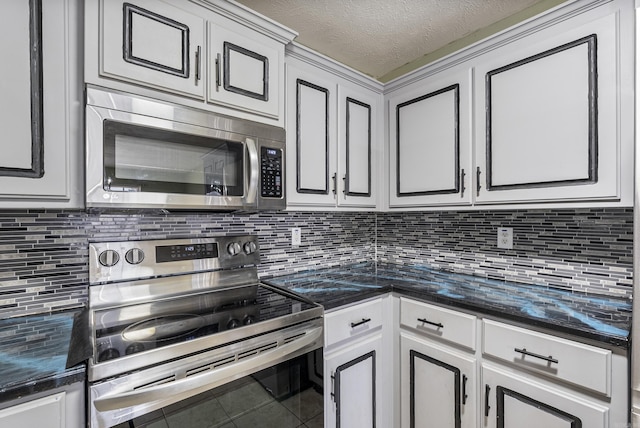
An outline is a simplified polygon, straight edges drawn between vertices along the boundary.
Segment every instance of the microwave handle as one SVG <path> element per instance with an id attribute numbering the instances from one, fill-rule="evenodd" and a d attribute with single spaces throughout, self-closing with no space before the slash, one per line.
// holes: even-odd
<path id="1" fill-rule="evenodd" d="M 254 139 L 246 138 L 246 143 L 249 161 L 248 176 L 248 184 L 246 202 L 249 203 L 253 203 L 256 201 L 259 182 L 260 166 L 257 145 Z"/>

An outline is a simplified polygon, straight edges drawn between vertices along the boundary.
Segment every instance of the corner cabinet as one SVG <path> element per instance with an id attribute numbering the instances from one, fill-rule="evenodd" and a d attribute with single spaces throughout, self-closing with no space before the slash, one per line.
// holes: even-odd
<path id="1" fill-rule="evenodd" d="M 493 207 L 500 205 L 535 207 L 550 206 L 630 206 L 632 202 L 634 123 L 633 87 L 633 1 L 615 0 L 567 4 L 388 84 L 385 88 L 389 107 L 389 209 L 449 206 Z"/>
<path id="2" fill-rule="evenodd" d="M 339 70 L 338 64 L 330 64 L 333 69 L 314 61 L 329 61 L 298 46 L 287 49 L 288 56 L 286 60 L 287 102 L 286 126 L 287 132 L 287 160 L 288 168 L 287 201 L 289 208 L 295 209 L 308 207 L 376 209 L 378 202 L 378 179 L 380 168 L 378 163 L 381 159 L 382 109 L 382 97 L 381 86 L 348 70 Z"/>
<path id="3" fill-rule="evenodd" d="M 284 107 L 284 46 L 295 37 L 295 33 L 271 21 L 266 20 L 245 7 L 235 3 L 203 0 L 182 0 L 167 2 L 160 0 L 91 0 L 86 2 L 85 14 L 87 25 L 85 35 L 85 82 L 199 108 L 271 123 L 281 124 Z"/>
<path id="4" fill-rule="evenodd" d="M 479 314 L 462 312 L 405 297 L 399 297 L 399 336 L 400 396 L 396 403 L 401 428 L 433 427 L 452 428 L 608 428 L 626 425 L 629 412 L 628 361 L 626 350 L 613 347 L 609 349 L 541 332 L 486 318 Z"/>
<path id="5" fill-rule="evenodd" d="M 472 83 L 470 70 L 463 66 L 440 74 L 402 91 L 398 91 L 389 98 L 390 174 L 389 204 L 391 208 L 428 205 L 470 205 L 472 201 L 471 142 L 471 115 Z"/>
<path id="6" fill-rule="evenodd" d="M 590 10 L 510 43 L 483 56 L 475 68 L 477 127 L 475 131 L 476 143 L 476 203 L 595 200 L 621 200 L 621 166 L 633 135 L 622 127 L 633 108 L 626 93 L 633 92 L 632 59 L 630 45 L 625 47 L 628 21 L 614 3 Z"/>
<path id="7" fill-rule="evenodd" d="M 83 206 L 82 169 L 82 98 L 79 43 L 81 36 L 81 2 L 77 0 L 17 0 L 0 4 L 0 20 L 7 36 L 0 43 L 0 48 L 4 54 L 3 83 L 3 96 L 0 102 L 0 124 L 4 133 L 0 145 L 0 208 L 78 208 Z"/>
<path id="8" fill-rule="evenodd" d="M 443 428 L 475 428 L 477 423 L 477 361 L 475 355 L 476 317 L 404 298 L 400 298 L 400 396 L 400 419 L 402 428 L 414 428 L 435 426 Z"/>

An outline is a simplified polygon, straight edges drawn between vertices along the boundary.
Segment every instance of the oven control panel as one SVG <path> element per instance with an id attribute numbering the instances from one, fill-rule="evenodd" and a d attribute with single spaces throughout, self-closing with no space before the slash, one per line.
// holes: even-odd
<path id="1" fill-rule="evenodd" d="M 229 236 L 185 239 L 107 242 L 89 243 L 89 284 L 198 272 L 257 265 L 259 261 L 259 249 L 257 236 L 251 235 Z"/>

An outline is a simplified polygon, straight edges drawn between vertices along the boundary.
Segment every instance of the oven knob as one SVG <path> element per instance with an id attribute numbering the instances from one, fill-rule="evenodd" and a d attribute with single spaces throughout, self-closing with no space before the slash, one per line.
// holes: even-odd
<path id="1" fill-rule="evenodd" d="M 120 257 L 118 253 L 114 250 L 105 250 L 99 254 L 98 259 L 99 263 L 103 266 L 108 267 L 112 267 L 118 263 Z"/>
<path id="2" fill-rule="evenodd" d="M 145 349 L 144 345 L 140 343 L 136 342 L 128 346 L 125 350 L 125 354 L 128 355 L 144 351 Z"/>
<path id="3" fill-rule="evenodd" d="M 248 241 L 250 242 L 246 242 L 243 247 L 246 254 L 249 255 L 255 252 L 257 248 L 257 245 L 252 241 Z"/>
<path id="4" fill-rule="evenodd" d="M 232 329 L 236 328 L 240 325 L 240 321 L 236 319 L 232 319 L 228 321 L 227 325 L 227 329 Z"/>
<path id="5" fill-rule="evenodd" d="M 256 319 L 253 315 L 247 315 L 243 320 L 243 324 L 246 325 L 247 325 L 255 323 Z"/>
<path id="6" fill-rule="evenodd" d="M 98 357 L 98 362 L 100 362 L 115 359 L 119 357 L 120 357 L 120 352 L 117 350 L 113 348 L 108 348 L 100 353 Z"/>
<path id="7" fill-rule="evenodd" d="M 235 242 L 228 244 L 227 249 L 228 253 L 232 256 L 234 256 L 238 254 L 242 249 L 239 243 L 238 242 Z"/>
<path id="8" fill-rule="evenodd" d="M 129 250 L 128 250 L 125 255 L 125 259 L 129 264 L 133 264 L 133 265 L 141 263 L 144 259 L 144 251 L 138 248 L 133 248 Z"/>

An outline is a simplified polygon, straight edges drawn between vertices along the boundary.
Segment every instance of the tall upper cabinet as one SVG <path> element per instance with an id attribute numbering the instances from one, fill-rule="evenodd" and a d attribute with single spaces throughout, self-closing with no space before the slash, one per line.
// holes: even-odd
<path id="1" fill-rule="evenodd" d="M 381 175 L 383 119 L 382 104 L 382 85 L 375 81 L 336 63 L 299 45 L 294 44 L 287 47 L 286 67 L 287 97 L 286 129 L 287 133 L 287 206 L 293 209 L 311 209 L 315 207 L 334 209 L 344 208 L 373 210 L 378 207 L 379 189 L 379 179 Z"/>
<path id="2" fill-rule="evenodd" d="M 632 205 L 633 145 L 633 93 L 633 0 L 568 2 L 541 16 L 526 22 L 389 84 L 386 89 L 388 104 L 390 154 L 389 205 L 390 209 L 446 205 L 494 206 L 505 204 L 524 206 L 628 206 Z"/>
<path id="3" fill-rule="evenodd" d="M 90 0 L 86 2 L 85 61 L 85 82 L 222 113 L 282 126 L 284 122 L 284 46 L 296 37 L 296 33 L 272 21 L 266 19 L 238 3 L 212 0 L 182 0 L 169 2 L 160 0 Z"/>
<path id="4" fill-rule="evenodd" d="M 81 114 L 82 101 L 80 61 L 80 23 L 81 0 L 11 0 L 0 3 L 0 21 L 7 37 L 0 39 L 0 49 L 3 53 L 2 96 L 0 100 L 0 123 L 3 133 L 0 144 L 0 208 L 74 208 L 82 206 L 83 192 L 80 184 L 82 151 Z"/>

